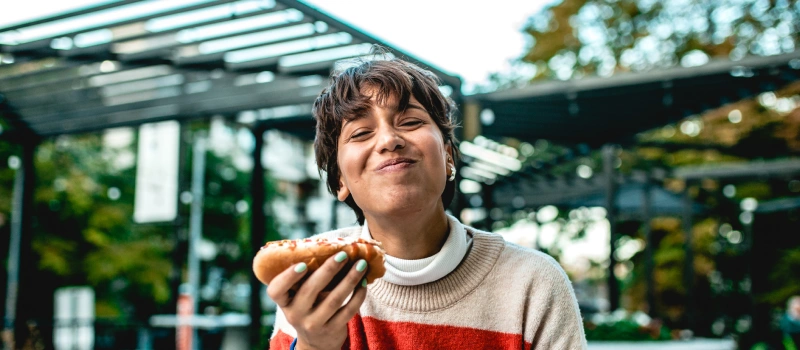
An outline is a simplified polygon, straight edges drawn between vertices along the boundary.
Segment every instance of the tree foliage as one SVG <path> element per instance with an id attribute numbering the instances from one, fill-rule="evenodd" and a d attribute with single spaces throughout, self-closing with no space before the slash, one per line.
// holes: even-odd
<path id="1" fill-rule="evenodd" d="M 132 164 L 122 168 L 116 166 L 114 160 L 131 149 L 112 149 L 104 146 L 101 134 L 65 136 L 39 144 L 35 158 L 37 186 L 34 196 L 35 203 L 33 249 L 38 256 L 38 270 L 49 277 L 52 286 L 79 285 L 93 285 L 98 301 L 98 317 L 114 317 L 128 314 L 142 316 L 152 311 L 170 299 L 169 278 L 172 266 L 170 255 L 175 246 L 175 240 L 170 238 L 170 231 L 162 227 L 146 227 L 134 224 L 132 220 L 135 170 Z"/>
<path id="2" fill-rule="evenodd" d="M 110 146 L 104 139 L 104 133 L 62 136 L 44 141 L 37 146 L 35 157 L 36 186 L 34 197 L 32 246 L 38 279 L 44 283 L 37 290 L 45 300 L 52 300 L 52 292 L 58 287 L 83 285 L 90 286 L 95 290 L 97 318 L 124 321 L 143 321 L 153 313 L 174 313 L 175 282 L 186 281 L 185 271 L 189 205 L 184 202 L 179 204 L 179 218 L 176 223 L 136 224 L 133 220 L 136 139 L 134 130 L 130 130 L 132 141 L 122 146 Z M 250 167 L 241 161 L 243 151 L 235 145 L 225 145 L 227 149 L 235 149 L 240 152 L 238 162 L 232 152 L 216 152 L 213 144 L 206 157 L 203 236 L 207 246 L 213 246 L 213 254 L 202 261 L 201 285 L 206 287 L 200 302 L 201 309 L 210 306 L 214 312 L 246 311 L 240 298 L 232 298 L 239 283 L 247 283 L 250 270 L 249 212 L 253 206 L 249 200 Z M 181 170 L 183 180 L 179 185 L 180 191 L 188 191 L 190 186 L 191 146 L 187 141 L 208 131 L 208 121 L 185 124 L 182 149 L 185 158 Z M 7 233 L 14 176 L 15 171 L 3 164 L 0 169 L 0 230 Z M 19 146 L 0 141 L 0 156 L 4 161 L 19 155 Z M 274 197 L 274 186 L 267 180 L 267 199 Z M 277 232 L 268 223 L 268 237 L 276 238 Z M 229 132 L 236 132 L 235 127 L 228 125 Z M 7 241 L 0 248 L 7 249 Z"/>
<path id="3" fill-rule="evenodd" d="M 772 55 L 794 51 L 800 43 L 797 33 L 800 28 L 800 5 L 797 1 L 781 0 L 683 0 L 669 1 L 647 0 L 564 0 L 530 18 L 524 31 L 530 36 L 532 45 L 521 60 L 536 65 L 536 79 L 564 79 L 594 75 L 607 76 L 622 71 L 639 71 L 676 65 L 691 66 L 703 64 L 711 58 L 740 59 L 747 55 Z"/>

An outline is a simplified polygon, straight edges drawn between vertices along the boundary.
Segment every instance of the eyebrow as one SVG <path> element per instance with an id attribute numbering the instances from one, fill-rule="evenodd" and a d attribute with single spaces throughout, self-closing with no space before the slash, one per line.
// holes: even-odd
<path id="1" fill-rule="evenodd" d="M 358 121 L 356 120 L 362 119 L 368 116 L 372 113 L 371 111 L 367 111 L 367 113 L 353 117 L 352 119 L 345 119 L 344 123 L 342 125 L 342 130 L 351 122 Z M 415 109 L 427 112 L 427 110 L 421 105 L 422 104 L 409 102 L 406 107 L 406 109 Z M 394 111 L 398 111 L 398 107 L 394 107 Z"/>
<path id="2" fill-rule="evenodd" d="M 344 123 L 342 125 L 342 130 L 351 122 L 357 121 L 357 120 L 365 118 L 368 114 L 371 114 L 371 112 L 367 112 L 367 114 L 364 114 L 358 115 L 350 119 L 345 119 Z"/>
<path id="3" fill-rule="evenodd" d="M 418 109 L 427 112 L 427 110 L 420 104 L 409 102 L 407 105 L 407 109 L 409 108 Z"/>

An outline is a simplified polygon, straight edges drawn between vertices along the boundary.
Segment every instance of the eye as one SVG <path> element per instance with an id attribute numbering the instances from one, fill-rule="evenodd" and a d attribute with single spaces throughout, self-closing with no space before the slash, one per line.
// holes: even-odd
<path id="1" fill-rule="evenodd" d="M 421 120 L 413 119 L 411 120 L 409 120 L 402 122 L 401 126 L 415 126 L 419 125 L 423 123 Z"/>
<path id="2" fill-rule="evenodd" d="M 356 139 L 367 135 L 371 132 L 364 130 L 360 130 L 351 135 L 350 139 Z"/>

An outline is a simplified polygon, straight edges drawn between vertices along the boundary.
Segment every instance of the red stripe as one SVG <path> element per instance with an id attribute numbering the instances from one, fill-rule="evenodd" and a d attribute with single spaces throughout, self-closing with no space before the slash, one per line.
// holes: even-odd
<path id="1" fill-rule="evenodd" d="M 285 333 L 280 329 L 275 336 L 270 340 L 270 344 L 269 349 L 272 350 L 289 350 L 290 346 L 294 339 L 295 338 Z"/>
<path id="2" fill-rule="evenodd" d="M 514 349 L 526 349 L 531 347 L 531 343 L 523 341 L 523 335 L 506 333 L 445 325 L 431 325 L 407 322 L 395 322 L 379 320 L 371 317 L 362 318 L 357 315 L 348 324 L 349 337 L 341 349 L 361 350 L 374 349 Z M 280 330 L 271 342 L 271 349 L 288 350 L 293 338 Z"/>

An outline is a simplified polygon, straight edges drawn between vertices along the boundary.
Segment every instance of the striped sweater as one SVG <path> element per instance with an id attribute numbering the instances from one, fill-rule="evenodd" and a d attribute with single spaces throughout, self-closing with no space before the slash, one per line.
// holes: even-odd
<path id="1" fill-rule="evenodd" d="M 556 261 L 546 254 L 506 242 L 501 236 L 466 227 L 473 240 L 473 245 L 460 265 L 444 278 L 425 284 L 413 286 L 402 286 L 389 283 L 380 279 L 369 285 L 366 299 L 359 312 L 348 324 L 348 337 L 341 349 L 586 349 L 586 342 L 576 299 L 568 278 Z M 288 350 L 296 334 L 279 309 L 270 345 L 271 349 Z M 357 236 L 362 232 L 358 226 L 329 232 L 319 235 L 327 237 Z"/>

